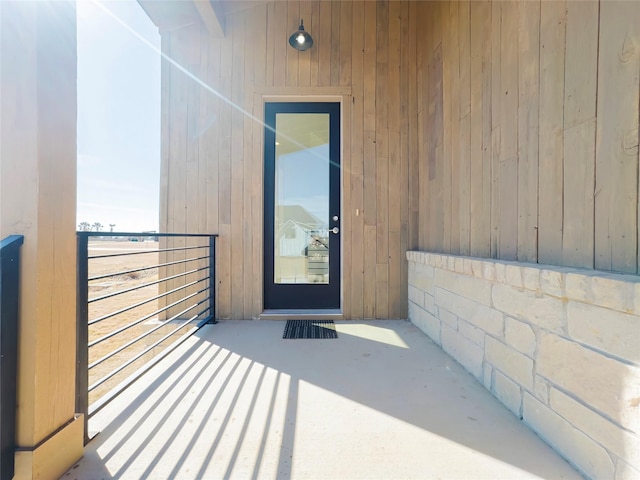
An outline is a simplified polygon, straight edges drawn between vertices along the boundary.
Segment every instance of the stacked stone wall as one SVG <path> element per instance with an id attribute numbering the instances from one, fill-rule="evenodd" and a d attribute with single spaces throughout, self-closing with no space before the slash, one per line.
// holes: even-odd
<path id="1" fill-rule="evenodd" d="M 640 277 L 579 269 L 547 266 L 419 252 L 408 252 L 409 319 L 462 365 L 509 409 L 588 477 L 596 479 L 640 479 Z"/>

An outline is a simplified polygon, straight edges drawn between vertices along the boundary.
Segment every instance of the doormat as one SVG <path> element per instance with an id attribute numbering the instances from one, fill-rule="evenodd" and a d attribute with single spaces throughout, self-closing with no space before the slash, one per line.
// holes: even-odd
<path id="1" fill-rule="evenodd" d="M 334 322 L 333 320 L 288 320 L 284 330 L 283 339 L 333 339 L 338 337 Z"/>

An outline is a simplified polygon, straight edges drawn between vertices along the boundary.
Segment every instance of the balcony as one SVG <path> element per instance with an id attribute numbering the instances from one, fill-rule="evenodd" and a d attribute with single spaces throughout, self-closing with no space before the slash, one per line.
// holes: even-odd
<path id="1" fill-rule="evenodd" d="M 405 321 L 337 322 L 338 340 L 282 340 L 284 323 L 276 321 L 224 321 L 217 325 L 206 325 L 90 420 L 89 429 L 101 432 L 86 446 L 83 458 L 62 478 L 319 478 L 582 478 L 578 473 L 417 328 Z"/>

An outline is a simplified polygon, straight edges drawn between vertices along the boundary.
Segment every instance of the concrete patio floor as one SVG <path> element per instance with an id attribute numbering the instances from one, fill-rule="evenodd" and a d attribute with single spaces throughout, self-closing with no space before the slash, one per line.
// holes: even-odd
<path id="1" fill-rule="evenodd" d="M 580 475 L 412 324 L 405 321 L 337 322 L 338 340 L 282 340 L 284 321 L 227 321 L 203 328 L 99 414 L 90 423 L 90 429 L 102 431 L 85 449 L 85 456 L 61 478 L 82 480 L 115 478 L 138 479 L 289 479 L 578 479 Z"/>

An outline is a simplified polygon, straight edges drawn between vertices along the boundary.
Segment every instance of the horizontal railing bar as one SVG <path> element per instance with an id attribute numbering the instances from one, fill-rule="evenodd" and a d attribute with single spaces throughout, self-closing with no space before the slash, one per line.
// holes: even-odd
<path id="1" fill-rule="evenodd" d="M 130 328 L 139 324 L 144 321 L 149 319 L 201 293 L 209 289 L 206 286 L 206 288 L 182 298 L 156 311 L 146 315 L 139 319 L 129 324 L 115 330 L 92 342 L 88 343 L 88 347 L 90 348 Z M 147 335 L 142 335 L 97 361 L 89 365 L 89 370 L 98 364 L 123 350 L 137 341 L 145 337 Z M 147 333 L 151 333 L 156 330 L 152 330 Z"/>
<path id="2" fill-rule="evenodd" d="M 166 348 L 160 353 L 126 379 L 120 383 L 110 391 L 88 407 L 87 417 L 90 418 L 101 410 L 106 406 L 146 373 L 168 355 L 174 351 L 194 334 L 198 331 L 203 321 L 198 323 L 194 329 L 185 334 Z"/>
<path id="3" fill-rule="evenodd" d="M 218 234 L 199 234 L 177 233 L 169 233 L 125 232 L 104 232 L 82 231 L 77 231 L 77 236 L 96 237 L 110 237 L 119 236 L 142 237 L 185 237 L 194 238 L 198 237 L 203 238 L 218 237 Z"/>
<path id="4" fill-rule="evenodd" d="M 88 303 L 104 300 L 118 295 L 127 293 L 143 288 L 154 285 L 174 279 L 191 274 L 196 273 L 203 270 L 208 270 L 210 266 L 207 266 L 181 273 L 144 284 L 142 284 L 119 291 L 108 294 L 100 297 L 96 297 L 88 300 Z"/>
<path id="5" fill-rule="evenodd" d="M 88 282 L 99 280 L 106 278 L 129 274 L 147 270 L 151 270 L 157 268 L 165 267 L 173 265 L 184 264 L 196 261 L 209 259 L 209 255 L 206 256 L 198 257 L 159 264 L 154 265 L 146 267 L 111 273 L 93 277 L 88 278 Z"/>
<path id="6" fill-rule="evenodd" d="M 196 249 L 209 248 L 209 245 L 201 245 L 203 246 L 181 247 L 149 250 L 137 251 L 133 251 L 121 253 L 113 254 L 100 255 L 88 256 L 88 260 L 97 259 L 110 258 L 124 256 L 138 255 L 154 253 L 161 253 L 175 251 L 183 251 Z"/>
<path id="7" fill-rule="evenodd" d="M 108 380 L 143 356 L 179 330 L 183 328 L 197 318 L 201 314 L 197 314 L 153 344 L 151 345 L 134 357 L 130 359 L 110 373 L 103 377 L 88 388 L 89 393 L 90 392 Z M 207 300 L 203 300 L 180 313 L 179 315 L 193 309 Z"/>
<path id="8" fill-rule="evenodd" d="M 169 295 L 178 291 L 195 285 L 204 281 L 208 280 L 208 278 L 204 277 L 197 280 L 180 286 L 176 288 L 142 301 L 138 303 L 108 314 L 90 321 L 88 323 L 89 326 L 96 324 L 107 319 L 126 312 L 133 309 L 141 306 L 152 301 L 157 300 L 161 298 Z"/>

